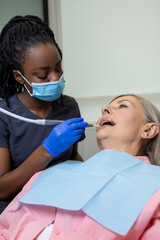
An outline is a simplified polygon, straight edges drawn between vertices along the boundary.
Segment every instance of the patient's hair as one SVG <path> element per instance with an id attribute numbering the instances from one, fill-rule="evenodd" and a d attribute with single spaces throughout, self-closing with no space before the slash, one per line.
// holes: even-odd
<path id="1" fill-rule="evenodd" d="M 11 96 L 17 92 L 18 93 L 22 92 L 23 86 L 15 80 L 13 74 L 13 70 L 18 70 L 23 73 L 22 65 L 25 61 L 25 58 L 28 50 L 33 47 L 40 43 L 46 44 L 47 43 L 53 43 L 57 48 L 62 59 L 62 53 L 57 44 L 54 37 L 54 33 L 52 31 L 45 22 L 44 22 L 37 16 L 28 15 L 26 16 L 16 16 L 11 19 L 4 27 L 0 35 L 0 98 L 4 98 L 8 103 L 7 98 Z"/>
<path id="2" fill-rule="evenodd" d="M 127 96 L 132 96 L 137 98 L 141 104 L 143 108 L 144 112 L 144 118 L 149 124 L 149 122 L 153 122 L 157 124 L 160 131 L 160 111 L 148 100 L 142 97 L 132 94 L 124 94 L 126 95 L 121 95 L 115 98 L 114 100 L 120 97 Z M 160 167 L 160 132 L 154 137 L 155 138 L 150 139 L 146 146 L 144 150 L 143 155 L 148 156 L 148 157 L 150 161 L 153 165 L 159 165 Z"/>

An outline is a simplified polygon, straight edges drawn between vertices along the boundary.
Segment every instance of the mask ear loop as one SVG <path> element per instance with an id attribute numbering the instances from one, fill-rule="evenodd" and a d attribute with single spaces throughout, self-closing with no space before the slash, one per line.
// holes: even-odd
<path id="1" fill-rule="evenodd" d="M 23 76 L 19 70 L 17 70 L 17 71 L 26 82 L 32 87 L 32 84 L 29 83 L 27 79 Z M 25 83 L 24 86 L 31 97 L 32 96 L 34 95 L 32 94 L 31 93 L 27 87 Z"/>
<path id="2" fill-rule="evenodd" d="M 64 107 L 63 94 L 61 94 L 61 107 Z M 62 79 L 64 75 L 62 74 L 59 80 L 61 80 Z"/>

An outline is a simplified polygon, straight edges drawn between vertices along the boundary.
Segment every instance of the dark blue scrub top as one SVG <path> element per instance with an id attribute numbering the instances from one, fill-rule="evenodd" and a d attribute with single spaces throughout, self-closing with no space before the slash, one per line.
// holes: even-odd
<path id="1" fill-rule="evenodd" d="M 11 156 L 11 166 L 12 170 L 16 168 L 21 164 L 29 157 L 31 153 L 41 145 L 43 141 L 49 134 L 54 126 L 43 126 L 30 123 L 19 120 L 9 116 L 1 112 L 0 113 L 0 148 L 9 148 Z M 80 113 L 78 105 L 74 98 L 64 95 L 63 96 L 63 107 L 60 99 L 53 102 L 53 108 L 50 114 L 45 119 L 65 120 L 76 117 L 80 117 Z M 10 107 L 8 108 L 5 100 L 0 100 L 0 107 L 18 115 L 29 118 L 34 119 L 42 119 L 27 109 L 19 99 L 16 94 L 9 98 Z M 69 160 L 72 152 L 72 146 L 51 162 L 50 165 L 54 165 L 61 162 Z M 84 133 L 79 141 L 83 140 L 85 137 Z"/>

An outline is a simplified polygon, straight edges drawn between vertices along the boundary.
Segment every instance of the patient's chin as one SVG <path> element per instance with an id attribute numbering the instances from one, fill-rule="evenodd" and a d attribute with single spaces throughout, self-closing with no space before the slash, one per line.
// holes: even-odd
<path id="1" fill-rule="evenodd" d="M 108 134 L 107 136 L 106 132 L 102 131 L 98 130 L 100 131 L 97 131 L 96 138 L 97 136 L 97 141 L 101 141 L 108 138 Z"/>
<path id="2" fill-rule="evenodd" d="M 99 147 L 99 149 L 101 145 L 102 147 L 105 139 L 103 136 L 102 136 L 97 136 L 97 144 Z"/>

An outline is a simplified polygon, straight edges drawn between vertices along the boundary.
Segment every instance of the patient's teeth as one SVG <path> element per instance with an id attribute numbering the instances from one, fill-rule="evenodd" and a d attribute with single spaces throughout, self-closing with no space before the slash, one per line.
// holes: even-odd
<path id="1" fill-rule="evenodd" d="M 116 124 L 110 121 L 103 121 L 101 125 L 101 127 L 104 125 L 109 125 L 114 126 Z"/>

